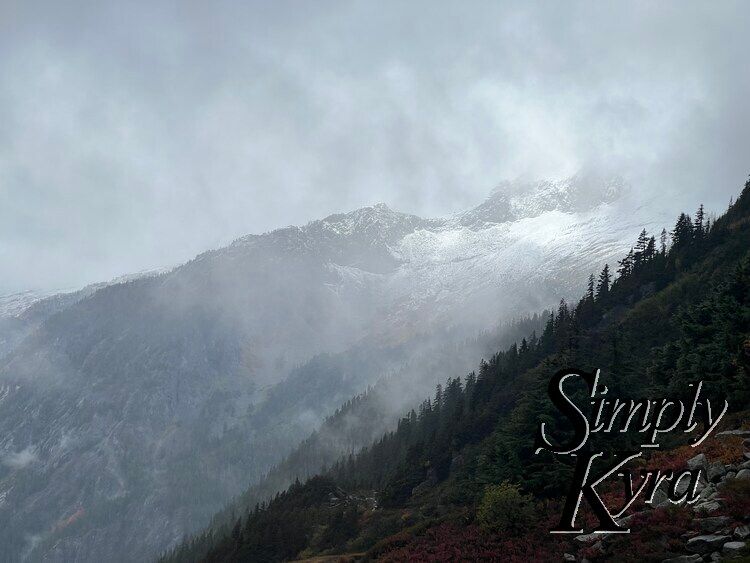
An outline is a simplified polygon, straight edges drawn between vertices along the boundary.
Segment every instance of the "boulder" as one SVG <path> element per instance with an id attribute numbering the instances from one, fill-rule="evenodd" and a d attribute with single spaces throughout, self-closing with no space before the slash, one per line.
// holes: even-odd
<path id="1" fill-rule="evenodd" d="M 698 504 L 694 506 L 694 512 L 701 512 L 710 513 L 714 512 L 720 508 L 720 505 L 717 498 L 716 500 L 711 500 Z"/>
<path id="2" fill-rule="evenodd" d="M 618 525 L 624 528 L 628 528 L 630 524 L 635 516 L 635 513 L 615 520 Z"/>
<path id="3" fill-rule="evenodd" d="M 705 554 L 713 553 L 716 549 L 721 549 L 722 546 L 732 538 L 727 535 L 717 535 L 711 534 L 709 535 L 701 535 L 690 539 L 687 543 L 687 550 L 694 553 Z"/>
<path id="4" fill-rule="evenodd" d="M 696 469 L 701 469 L 706 470 L 708 466 L 708 462 L 705 454 L 701 453 L 687 461 L 687 465 L 688 469 L 692 471 Z"/>
<path id="5" fill-rule="evenodd" d="M 735 539 L 744 540 L 750 537 L 750 528 L 748 525 L 746 525 L 735 527 L 733 535 Z"/>
<path id="6" fill-rule="evenodd" d="M 674 492 L 676 497 L 680 497 L 687 492 L 691 485 L 691 481 L 687 479 L 681 479 L 677 484 Z"/>
<path id="7" fill-rule="evenodd" d="M 706 476 L 709 482 L 716 482 L 720 481 L 723 476 L 726 475 L 727 471 L 724 466 L 721 462 L 716 462 L 709 465 L 706 472 Z"/>
<path id="8" fill-rule="evenodd" d="M 743 541 L 731 541 L 724 544 L 722 550 L 722 554 L 726 556 L 731 556 L 738 555 L 747 547 L 747 543 Z"/>
<path id="9" fill-rule="evenodd" d="M 669 497 L 667 491 L 662 487 L 657 488 L 652 495 L 652 502 L 650 503 L 653 508 L 659 507 L 669 503 Z"/>
<path id="10" fill-rule="evenodd" d="M 737 473 L 735 479 L 740 480 L 746 480 L 750 479 L 750 469 L 744 468 Z"/>
<path id="11" fill-rule="evenodd" d="M 731 522 L 731 518 L 727 516 L 717 516 L 715 517 L 710 517 L 699 519 L 698 522 L 701 532 L 708 533 L 714 533 L 728 526 Z"/>
<path id="12" fill-rule="evenodd" d="M 576 536 L 574 540 L 581 545 L 586 545 L 596 540 L 600 540 L 602 534 L 590 533 L 588 534 L 584 534 Z"/>
<path id="13" fill-rule="evenodd" d="M 713 484 L 709 484 L 700 491 L 699 497 L 702 499 L 709 499 L 717 493 L 717 487 Z"/>
<path id="14" fill-rule="evenodd" d="M 576 556 L 569 553 L 564 553 L 563 557 L 563 561 L 567 563 L 568 562 L 575 562 L 576 560 Z"/>

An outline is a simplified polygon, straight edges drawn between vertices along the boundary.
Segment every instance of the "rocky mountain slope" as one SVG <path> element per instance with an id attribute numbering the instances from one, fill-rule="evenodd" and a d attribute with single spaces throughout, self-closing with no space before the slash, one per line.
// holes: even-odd
<path id="1" fill-rule="evenodd" d="M 44 314 L 15 338 L 0 361 L 0 552 L 5 560 L 90 561 L 140 558 L 173 544 L 279 459 L 346 398 L 408 362 L 412 343 L 444 326 L 454 327 L 453 335 L 467 335 L 580 292 L 583 276 L 623 253 L 643 226 L 658 231 L 666 221 L 653 210 L 629 202 L 626 187 L 617 182 L 574 178 L 564 182 L 501 186 L 477 208 L 447 218 L 425 219 L 392 210 L 381 204 L 264 234 L 247 236 L 168 272 L 104 287 Z M 302 413 L 297 402 L 305 397 L 295 382 L 306 382 L 323 400 L 306 403 Z M 352 357 L 369 357 L 368 368 L 351 374 L 346 361 Z M 333 354 L 333 360 L 315 359 L 321 354 Z M 435 381 L 450 374 L 434 373 Z"/>
<path id="2" fill-rule="evenodd" d="M 92 295 L 97 291 L 105 287 L 154 276 L 169 271 L 166 269 L 143 271 L 118 277 L 110 281 L 91 284 L 80 289 L 35 291 L 31 290 L 0 296 L 0 358 L 7 354 L 19 343 L 44 321 L 52 315 Z"/>
<path id="3" fill-rule="evenodd" d="M 221 513 L 212 525 L 163 556 L 163 563 L 323 560 L 372 561 L 670 561 L 712 561 L 746 557 L 750 503 L 750 389 L 750 180 L 727 212 L 709 223 L 701 212 L 694 218 L 680 212 L 670 244 L 658 249 L 654 241 L 643 240 L 621 260 L 615 279 L 603 274 L 574 304 L 561 303 L 541 331 L 496 352 L 465 377 L 459 371 L 414 410 L 404 410 L 397 426 L 354 454 L 344 455 L 311 479 L 295 481 L 282 494 L 261 496 L 251 489 Z M 555 455 L 538 440 L 540 423 L 552 431 L 551 444 L 577 443 L 568 402 L 590 422 L 577 456 Z M 644 436 L 660 425 L 662 411 L 644 411 L 642 424 L 630 424 L 635 404 L 679 405 L 679 411 L 656 443 L 646 443 Z M 589 388 L 580 381 L 566 385 L 563 404 L 556 401 L 553 374 L 565 374 L 573 367 L 597 375 Z M 604 533 L 610 516 L 617 518 L 630 533 Z M 298 456 L 279 469 L 288 472 L 305 459 Z M 593 389 L 609 397 L 596 406 Z M 549 532 L 570 525 L 570 535 Z M 680 477 L 686 466 L 693 472 L 689 480 Z M 577 499 L 581 509 L 566 513 Z M 696 498 L 679 497 L 689 489 Z"/>

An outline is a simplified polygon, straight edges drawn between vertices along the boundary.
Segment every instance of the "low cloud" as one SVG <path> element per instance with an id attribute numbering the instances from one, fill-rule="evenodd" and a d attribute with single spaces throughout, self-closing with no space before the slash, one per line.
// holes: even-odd
<path id="1" fill-rule="evenodd" d="M 36 450 L 33 446 L 30 446 L 21 451 L 0 454 L 0 461 L 3 465 L 12 469 L 22 469 L 38 461 Z"/>
<path id="2" fill-rule="evenodd" d="M 327 3 L 189 2 L 176 5 L 148 2 L 65 3 L 31 0 L 0 11 L 0 198 L 0 263 L 8 265 L 0 279 L 0 291 L 74 286 L 148 268 L 174 264 L 247 233 L 255 233 L 382 201 L 397 209 L 428 216 L 458 211 L 479 203 L 498 181 L 524 176 L 562 178 L 589 166 L 613 168 L 646 194 L 664 194 L 667 204 L 693 210 L 699 201 L 720 210 L 744 182 L 749 169 L 750 81 L 743 38 L 750 25 L 750 7 L 742 2 L 703 3 L 477 2 L 470 6 L 427 2 Z"/>

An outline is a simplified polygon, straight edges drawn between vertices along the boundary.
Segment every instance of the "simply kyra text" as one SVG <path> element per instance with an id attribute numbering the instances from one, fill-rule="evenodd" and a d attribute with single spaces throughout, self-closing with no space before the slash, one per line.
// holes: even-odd
<path id="1" fill-rule="evenodd" d="M 625 399 L 609 397 L 606 385 L 600 383 L 600 370 L 590 374 L 573 368 L 557 372 L 549 384 L 548 390 L 551 401 L 558 411 L 569 421 L 573 431 L 573 437 L 566 443 L 554 445 L 546 424 L 542 422 L 539 427 L 534 450 L 537 454 L 545 450 L 559 456 L 573 456 L 577 458 L 572 483 L 559 524 L 551 533 L 584 533 L 583 529 L 576 526 L 576 518 L 583 498 L 588 502 L 600 524 L 594 531 L 602 533 L 626 533 L 630 531 L 617 524 L 616 519 L 621 518 L 639 496 L 643 495 L 646 503 L 653 503 L 657 489 L 665 486 L 669 501 L 676 504 L 696 502 L 702 469 L 686 470 L 681 473 L 652 469 L 640 470 L 640 484 L 634 489 L 632 473 L 624 466 L 643 455 L 647 448 L 659 448 L 661 437 L 670 432 L 693 434 L 691 445 L 697 447 L 713 432 L 730 406 L 725 399 L 720 407 L 703 395 L 703 382 L 690 384 L 692 400 L 670 399 Z M 593 451 L 589 445 L 591 434 L 635 433 L 641 437 L 638 451 L 615 453 L 613 461 L 594 475 L 593 466 L 607 457 L 604 451 Z M 596 489 L 612 477 L 621 478 L 624 482 L 625 504 L 614 511 L 605 505 Z M 566 381 L 580 379 L 588 386 L 590 408 L 588 417 L 565 390 Z"/>

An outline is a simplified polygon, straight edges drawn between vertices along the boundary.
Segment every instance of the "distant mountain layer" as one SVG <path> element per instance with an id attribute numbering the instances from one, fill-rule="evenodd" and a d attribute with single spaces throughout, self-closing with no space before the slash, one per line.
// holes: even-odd
<path id="1" fill-rule="evenodd" d="M 92 295 L 98 290 L 108 286 L 157 275 L 168 271 L 167 269 L 143 271 L 118 277 L 108 282 L 94 283 L 77 290 L 55 290 L 37 291 L 31 290 L 0 296 L 0 359 L 7 354 L 19 343 L 50 316 Z"/>
<path id="2" fill-rule="evenodd" d="M 574 178 L 566 182 L 502 185 L 475 209 L 446 218 L 424 219 L 392 210 L 380 204 L 295 227 L 244 237 L 225 248 L 208 252 L 171 271 L 102 287 L 74 298 L 59 296 L 50 309 L 8 340 L 0 362 L 0 543 L 10 561 L 22 554 L 48 561 L 137 560 L 173 544 L 285 455 L 342 401 L 383 376 L 396 372 L 410 360 L 410 344 L 450 326 L 452 341 L 579 293 L 585 276 L 626 251 L 642 227 L 658 231 L 667 221 L 652 210 L 627 206 L 627 188 L 620 182 Z M 349 371 L 347 357 L 368 358 L 366 370 Z M 17 320 L 38 310 L 44 300 L 9 318 Z M 306 383 L 309 393 L 280 391 L 300 389 L 294 381 Z M 315 360 L 320 354 L 334 354 L 333 362 Z M 435 372 L 434 382 L 455 374 Z"/>

